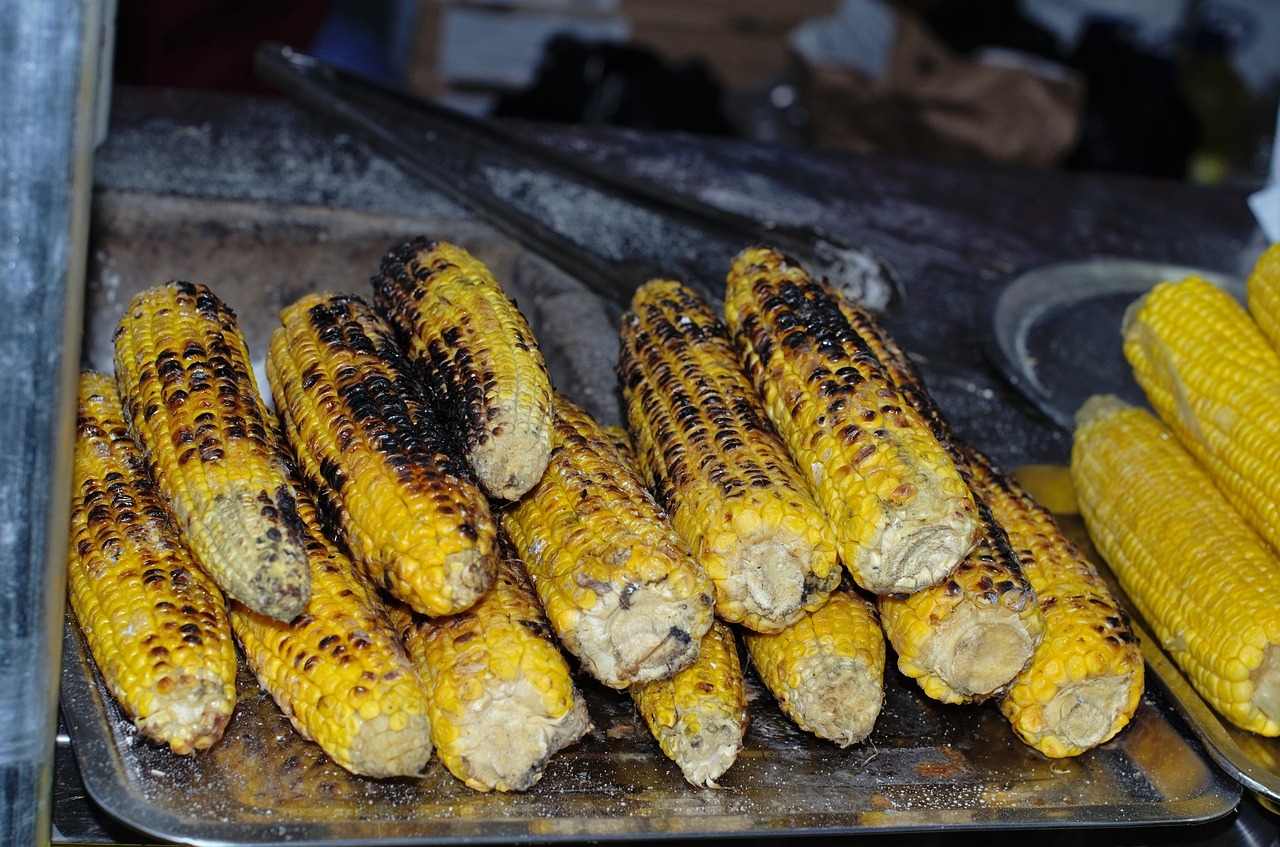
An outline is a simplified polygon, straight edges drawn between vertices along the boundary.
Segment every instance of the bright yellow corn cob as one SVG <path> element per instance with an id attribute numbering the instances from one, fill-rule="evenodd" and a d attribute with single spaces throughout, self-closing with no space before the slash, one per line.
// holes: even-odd
<path id="1" fill-rule="evenodd" d="M 1259 258 L 1247 280 L 1246 286 L 1248 307 L 1249 311 L 1273 349 L 1280 350 L 1280 242 L 1268 247 Z"/>
<path id="2" fill-rule="evenodd" d="M 826 604 L 775 635 L 743 631 L 745 648 L 760 679 L 777 700 L 781 708 L 800 728 L 845 747 L 863 741 L 871 732 L 882 708 L 884 671 L 886 656 L 885 640 L 874 604 L 844 585 L 831 594 Z"/>
<path id="3" fill-rule="evenodd" d="M 530 326 L 487 267 L 465 250 L 449 243 L 418 238 L 389 251 L 373 281 L 374 303 L 403 336 L 408 354 L 419 362 L 430 388 L 449 410 L 480 483 L 492 497 L 516 500 L 538 481 L 549 460 L 551 445 L 551 390 L 549 374 Z"/>
<path id="4" fill-rule="evenodd" d="M 839 581 L 841 572 L 830 527 L 771 424 L 754 389 L 741 368 L 723 322 L 699 295 L 676 281 L 655 280 L 639 287 L 621 324 L 621 349 L 617 369 L 641 474 L 671 518 L 671 522 L 716 585 L 716 613 L 723 619 L 759 631 L 776 632 L 795 621 L 804 610 L 817 608 Z"/>
<path id="5" fill-rule="evenodd" d="M 500 518 L 525 563 L 555 633 L 586 670 L 603 683 L 616 688 L 669 676 L 695 661 L 700 641 L 712 623 L 714 587 L 629 463 L 624 461 L 593 419 L 563 394 L 555 393 L 552 460 L 539 483 L 525 497 L 501 511 Z"/>
<path id="6" fill-rule="evenodd" d="M 999 706 L 1018 738 L 1051 758 L 1075 756 L 1108 740 L 1126 726 L 1136 710 L 1144 688 L 1144 665 L 1138 641 L 1122 608 L 1096 569 L 1066 537 L 1051 513 L 1036 502 L 1022 486 L 977 449 L 967 448 L 966 453 L 976 489 L 1004 526 L 1036 593 L 1045 621 L 1045 633 L 1030 663 L 1003 696 Z"/>
<path id="7" fill-rule="evenodd" d="M 80 377 L 67 579 L 70 602 L 105 684 L 144 736 L 182 755 L 209 748 L 220 739 L 235 707 L 236 656 L 224 599 L 214 582 L 199 569 L 183 543 L 149 475 L 140 450 L 128 434 L 114 379 L 87 371 Z"/>
<path id="8" fill-rule="evenodd" d="M 115 331 L 115 373 L 130 430 L 144 451 L 151 472 L 198 563 L 228 595 L 265 614 L 287 621 L 302 611 L 308 598 L 308 568 L 299 533 L 288 472 L 255 381 L 247 349 L 233 311 L 204 285 L 177 281 L 145 290 L 134 297 Z"/>
<path id="9" fill-rule="evenodd" d="M 469 607 L 490 587 L 496 567 L 495 526 L 487 501 L 463 461 L 448 454 L 452 442 L 423 401 L 421 389 L 387 324 L 358 297 L 329 293 L 309 294 L 283 310 L 270 344 L 267 372 L 285 433 L 297 453 L 300 469 L 366 575 L 423 614 L 450 614 Z"/>
<path id="10" fill-rule="evenodd" d="M 500 534 L 500 564 L 494 587 L 467 612 L 435 619 L 413 616 L 406 607 L 399 607 L 396 620 L 411 654 L 424 673 L 431 690 L 432 728 L 440 760 L 453 775 L 477 791 L 525 791 L 539 780 L 548 761 L 558 751 L 580 739 L 592 728 L 587 708 L 539 604 L 523 565 L 504 535 Z"/>
<path id="11" fill-rule="evenodd" d="M 974 496 L 981 526 L 977 543 L 948 579 L 905 597 L 878 597 L 882 626 L 896 654 L 899 670 L 917 681 L 928 696 L 947 703 L 971 702 L 997 696 L 1027 665 L 1044 633 L 1044 617 L 1004 530 L 980 496 Z M 853 329 L 867 343 L 898 390 L 928 424 L 972 490 L 971 471 L 960 444 L 913 364 L 880 322 L 869 312 L 845 297 L 838 298 L 840 308 Z"/>
<path id="12" fill-rule="evenodd" d="M 1138 611 L 1202 697 L 1234 725 L 1267 736 L 1280 735 L 1280 608 L 1275 599 L 1280 581 L 1280 562 L 1231 506 L 1193 458 L 1152 414 L 1111 397 L 1090 398 L 1078 414 L 1072 453 L 1072 477 L 1089 534 Z"/>
<path id="13" fill-rule="evenodd" d="M 1280 551 L 1280 402 L 1280 359 L 1242 306 L 1230 294 L 1199 277 L 1159 284 L 1127 310 L 1123 324 L 1124 352 L 1152 407 L 1209 474 L 1230 502 L 1275 549 Z"/>
<path id="14" fill-rule="evenodd" d="M 728 277 L 725 312 L 738 352 L 773 422 L 835 529 L 839 557 L 861 587 L 878 594 L 912 593 L 942 580 L 974 546 L 978 524 L 974 500 L 951 460 L 930 429 L 885 376 L 872 352 L 850 327 L 827 283 L 812 278 L 790 258 L 766 248 L 751 248 L 736 257 Z"/>
<path id="15" fill-rule="evenodd" d="M 733 630 L 717 620 L 702 640 L 697 660 L 693 664 L 669 678 L 632 686 L 629 690 L 640 714 L 665 755 L 677 764 L 688 782 L 699 788 L 718 788 L 716 780 L 733 764 L 742 748 L 748 721 L 746 688 Z"/>
<path id="16" fill-rule="evenodd" d="M 311 567 L 312 594 L 305 612 L 292 622 L 279 622 L 234 603 L 231 610 L 232 623 L 249 667 L 302 737 L 315 741 L 332 761 L 353 773 L 376 778 L 419 775 L 431 757 L 432 747 L 426 690 L 377 594 L 343 551 L 325 537 L 311 497 L 299 487 L 298 512 L 307 529 L 307 550 Z"/>

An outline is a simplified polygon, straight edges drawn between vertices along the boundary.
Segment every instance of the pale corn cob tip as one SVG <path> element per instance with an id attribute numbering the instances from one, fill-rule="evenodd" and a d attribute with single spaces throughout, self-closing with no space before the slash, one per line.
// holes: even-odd
<path id="1" fill-rule="evenodd" d="M 176 281 L 147 289 L 134 297 L 115 330 L 115 373 L 130 429 L 146 456 L 150 470 L 197 561 L 227 594 L 266 614 L 288 621 L 306 606 L 308 570 L 300 539 L 289 477 L 254 378 L 250 358 L 234 312 L 203 284 Z"/>
<path id="2" fill-rule="evenodd" d="M 714 586 L 629 464 L 625 463 L 591 417 L 564 394 L 555 394 L 552 460 L 539 483 L 521 500 L 502 509 L 499 518 L 523 559 L 551 624 L 562 644 L 582 662 L 582 667 L 606 685 L 617 688 L 670 675 L 694 662 L 700 640 L 711 624 Z"/>
<path id="3" fill-rule="evenodd" d="M 127 432 L 114 378 L 87 371 L 80 378 L 66 585 L 71 605 L 104 682 L 143 736 L 183 756 L 212 747 L 221 737 L 234 709 L 236 658 L 224 598 L 215 584 L 198 568 L 181 540 L 146 469 L 141 452 Z"/>
<path id="4" fill-rule="evenodd" d="M 426 689 L 401 644 L 382 603 L 345 553 L 324 534 L 319 515 L 306 490 L 299 488 L 298 513 L 307 529 L 306 544 L 312 579 L 312 593 L 305 612 L 290 623 L 274 620 L 234 603 L 231 609 L 232 623 L 250 669 L 302 737 L 316 742 L 331 760 L 351 773 L 376 778 L 420 775 L 430 759 L 432 748 Z"/>
<path id="5" fill-rule="evenodd" d="M 639 712 L 665 755 L 677 764 L 688 783 L 701 788 L 719 788 L 716 780 L 732 766 L 741 750 L 749 721 L 744 677 L 733 631 L 724 622 L 716 621 L 703 638 L 697 659 L 693 664 L 669 678 L 633 686 L 629 690 Z"/>
<path id="6" fill-rule="evenodd" d="M 438 422 L 388 325 L 359 297 L 323 292 L 307 295 L 281 311 L 281 324 L 272 334 L 266 365 L 283 428 L 298 457 L 299 471 L 341 533 L 355 560 L 373 581 L 425 614 L 450 614 L 470 606 L 490 587 L 496 565 L 494 550 L 496 527 L 487 501 L 462 457 L 451 454 L 454 442 Z"/>
<path id="7" fill-rule="evenodd" d="M 833 592 L 824 606 L 801 617 L 797 622 L 776 635 L 743 631 L 743 639 L 753 667 L 784 713 L 802 729 L 844 747 L 864 741 L 874 728 L 884 701 L 885 640 L 874 604 L 851 589 L 842 587 Z"/>
<path id="8" fill-rule="evenodd" d="M 877 594 L 910 593 L 935 583 L 951 572 L 976 541 L 977 523 L 974 501 L 949 456 L 920 416 L 888 380 L 873 352 L 849 325 L 827 283 L 811 278 L 793 259 L 771 250 L 753 247 L 736 257 L 727 279 L 725 315 L 744 366 L 764 401 L 769 415 L 833 525 L 842 562 L 861 586 Z"/>
<path id="9" fill-rule="evenodd" d="M 722 619 L 762 631 L 777 631 L 797 619 L 806 608 L 817 608 L 841 579 L 832 531 L 768 419 L 754 388 L 742 370 L 722 320 L 698 294 L 674 280 L 652 280 L 634 293 L 630 310 L 623 318 L 617 371 L 634 440 L 637 468 L 716 587 L 716 612 Z"/>
<path id="10" fill-rule="evenodd" d="M 1196 460 L 1154 415 L 1142 408 L 1111 402 L 1093 403 L 1074 436 L 1071 468 L 1082 515 L 1095 543 L 1140 614 L 1200 695 L 1230 723 L 1260 735 L 1280 736 L 1280 608 L 1275 604 L 1274 587 L 1280 583 L 1280 567 L 1272 550 L 1253 532 Z"/>
<path id="11" fill-rule="evenodd" d="M 549 460 L 551 445 L 551 380 L 540 349 L 525 318 L 484 263 L 457 245 L 418 237 L 389 251 L 372 280 L 375 305 L 401 335 L 410 356 L 420 363 L 427 383 L 440 399 L 456 428 L 478 480 L 490 496 L 505 500 L 517 500 L 537 482 Z"/>
<path id="12" fill-rule="evenodd" d="M 452 774 L 476 791 L 526 791 L 539 781 L 552 756 L 591 730 L 589 713 L 515 551 L 501 535 L 499 573 L 492 589 L 469 611 L 436 619 L 416 618 L 400 610 L 399 625 L 416 663 L 430 684 L 433 728 L 439 758 Z"/>

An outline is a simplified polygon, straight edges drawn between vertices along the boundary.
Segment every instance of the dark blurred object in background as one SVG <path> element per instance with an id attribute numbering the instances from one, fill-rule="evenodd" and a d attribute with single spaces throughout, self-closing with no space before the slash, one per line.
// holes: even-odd
<path id="1" fill-rule="evenodd" d="M 256 79 L 252 63 L 254 52 L 263 41 L 272 40 L 300 49 L 307 49 L 327 16 L 331 4 L 325 0 L 137 0 L 118 0 L 114 79 L 119 84 L 214 90 L 241 93 L 267 94 L 276 92 Z"/>
<path id="2" fill-rule="evenodd" d="M 692 60 L 669 64 L 650 49 L 635 44 L 588 43 L 571 36 L 559 35 L 548 41 L 533 84 L 522 91 L 501 95 L 492 113 L 497 116 L 589 125 L 608 125 L 659 131 L 677 131 L 703 135 L 728 136 L 733 131 L 721 108 L 722 88 L 704 62 Z"/>
<path id="3" fill-rule="evenodd" d="M 1191 154 L 1199 142 L 1198 124 L 1182 91 L 1177 66 L 1173 58 L 1142 50 L 1125 24 L 1098 18 L 1087 24 L 1078 47 L 1064 60 L 1086 77 L 1088 88 L 1080 142 L 1065 163 L 1068 168 L 1129 173 L 1158 177 L 1182 178 L 1186 176 Z"/>

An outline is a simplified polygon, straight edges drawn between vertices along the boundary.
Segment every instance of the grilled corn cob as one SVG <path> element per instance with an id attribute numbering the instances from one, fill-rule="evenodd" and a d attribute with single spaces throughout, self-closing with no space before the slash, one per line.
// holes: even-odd
<path id="1" fill-rule="evenodd" d="M 715 621 L 702 640 L 698 656 L 693 664 L 669 678 L 631 686 L 629 692 L 640 714 L 665 755 L 677 764 L 688 782 L 699 788 L 718 788 L 716 780 L 733 764 L 742 748 L 748 721 L 746 687 L 733 631 L 723 622 Z"/>
<path id="2" fill-rule="evenodd" d="M 293 502 L 294 493 L 252 371 L 249 355 L 234 312 L 204 285 L 177 281 L 145 290 L 134 297 L 115 331 L 115 371 L 129 429 L 142 448 L 151 472 L 198 563 L 228 595 L 265 614 L 287 621 L 301 612 L 308 599 L 308 570 Z"/>
<path id="3" fill-rule="evenodd" d="M 417 665 L 422 668 L 431 690 L 432 729 L 440 759 L 450 772 L 474 790 L 507 792 L 527 790 L 539 780 L 548 761 L 559 750 L 577 741 L 591 729 L 589 714 L 530 583 L 524 565 L 501 533 L 499 573 L 491 590 L 467 612 L 435 619 L 414 616 L 403 606 L 397 613 L 398 625 Z"/>
<path id="4" fill-rule="evenodd" d="M 1275 550 L 1280 550 L 1280 433 L 1280 359 L 1240 304 L 1223 290 L 1196 276 L 1181 281 L 1161 283 L 1127 310 L 1123 325 L 1125 354 L 1152 407 L 1209 474 L 1230 501 Z"/>
<path id="5" fill-rule="evenodd" d="M 1044 617 L 1005 532 L 981 496 L 974 495 L 980 522 L 977 544 L 947 579 L 905 597 L 878 597 L 882 626 L 897 656 L 898 669 L 918 682 L 927 695 L 942 702 L 957 703 L 986 699 L 998 694 L 1027 666 L 1044 632 Z M 838 298 L 840 308 L 853 329 L 867 343 L 898 390 L 928 424 L 972 491 L 972 472 L 960 444 L 913 364 L 878 320 L 869 312 L 845 297 Z"/>
<path id="6" fill-rule="evenodd" d="M 199 569 L 181 540 L 147 471 L 142 454 L 125 429 L 121 401 L 112 377 L 87 371 L 80 376 L 67 580 L 70 602 L 96 664 L 109 690 L 143 735 L 181 755 L 209 748 L 220 739 L 234 709 L 236 658 L 224 598 L 212 580 Z"/>
<path id="7" fill-rule="evenodd" d="M 1065 536 L 1052 514 L 981 452 L 969 446 L 965 451 L 976 487 L 1005 528 L 1034 589 L 1045 619 L 1045 633 L 1028 666 L 1001 697 L 1000 709 L 1019 738 L 1047 756 L 1058 758 L 1077 755 L 1110 739 L 1129 723 L 1143 693 L 1145 668 L 1137 639 L 1128 618 L 1095 568 Z"/>
<path id="8" fill-rule="evenodd" d="M 805 615 L 778 634 L 743 632 L 744 643 L 751 662 L 764 685 L 773 694 L 782 709 L 800 728 L 845 747 L 863 741 L 871 732 L 882 708 L 884 670 L 886 655 L 885 642 L 874 604 L 844 585 L 833 592 L 822 607 Z"/>
<path id="9" fill-rule="evenodd" d="M 911 593 L 938 582 L 951 572 L 974 545 L 978 525 L 974 500 L 954 465 L 931 431 L 884 375 L 873 353 L 850 327 L 828 285 L 812 278 L 790 258 L 769 249 L 751 248 L 736 257 L 728 278 L 725 313 L 742 362 L 765 402 L 770 417 L 835 529 L 839 557 L 859 585 L 875 594 Z"/>
<path id="10" fill-rule="evenodd" d="M 387 324 L 358 297 L 329 293 L 310 294 L 281 311 L 282 325 L 272 333 L 266 370 L 286 436 L 297 452 L 300 472 L 317 495 L 323 511 L 339 529 L 353 557 L 372 580 L 426 615 L 450 614 L 469 607 L 490 587 L 496 567 L 495 526 L 486 500 L 463 461 L 449 455 L 452 443 L 421 399 L 421 390 Z"/>
<path id="11" fill-rule="evenodd" d="M 1255 321 L 1273 349 L 1280 350 L 1280 242 L 1271 245 L 1259 258 L 1248 278 L 1246 285 L 1248 309 Z"/>
<path id="12" fill-rule="evenodd" d="M 420 362 L 428 384 L 450 410 L 479 481 L 491 497 L 516 500 L 537 482 L 549 461 L 551 446 L 551 390 L 549 374 L 537 343 L 525 319 L 486 266 L 463 249 L 452 244 L 418 238 L 390 251 L 373 280 L 374 303 L 402 335 L 410 356 Z"/>
<path id="13" fill-rule="evenodd" d="M 552 627 L 564 645 L 595 678 L 615 689 L 668 676 L 692 663 L 712 619 L 714 586 L 670 525 L 669 520 L 593 419 L 565 395 L 554 393 L 553 456 L 541 480 L 524 498 L 500 511 L 500 519 L 525 563 Z"/>
<path id="14" fill-rule="evenodd" d="M 315 741 L 331 760 L 352 773 L 373 777 L 410 776 L 420 773 L 430 759 L 432 748 L 426 690 L 372 586 L 355 568 L 349 557 L 325 536 L 310 496 L 299 487 L 298 512 L 307 529 L 306 544 L 311 570 L 312 594 L 305 612 L 291 623 L 274 620 L 235 603 L 231 607 L 232 626 L 250 668 L 302 737 Z"/>
<path id="15" fill-rule="evenodd" d="M 641 474 L 715 584 L 717 615 L 755 630 L 776 632 L 796 620 L 804 610 L 818 607 L 838 582 L 841 574 L 829 525 L 768 419 L 754 389 L 741 368 L 723 323 L 702 297 L 676 281 L 654 280 L 638 288 L 621 325 L 621 350 L 617 368 Z"/>
<path id="16" fill-rule="evenodd" d="M 1111 397 L 1090 398 L 1078 413 L 1072 452 L 1072 477 L 1089 534 L 1124 589 L 1160 641 L 1202 697 L 1234 725 L 1267 736 L 1280 735 L 1280 608 L 1275 601 L 1280 569 L 1274 554 L 1250 529 L 1192 457 L 1152 414 Z"/>

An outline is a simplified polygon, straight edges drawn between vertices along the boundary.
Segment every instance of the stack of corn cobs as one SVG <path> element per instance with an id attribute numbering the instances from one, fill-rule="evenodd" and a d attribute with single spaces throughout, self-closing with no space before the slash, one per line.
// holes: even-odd
<path id="1" fill-rule="evenodd" d="M 1280 243 L 1264 252 L 1247 280 L 1245 306 L 1222 289 L 1199 277 L 1161 283 L 1128 308 L 1123 323 L 1124 353 L 1155 414 L 1107 395 L 1090 398 L 1079 411 L 1072 453 L 1072 478 L 1087 528 L 1127 595 L 1203 699 L 1235 726 L 1265 736 L 1280 736 L 1280 429 Z"/>
<path id="2" fill-rule="evenodd" d="M 572 667 L 631 696 L 658 744 L 695 786 L 714 786 L 741 749 L 748 722 L 740 643 L 762 683 L 799 727 L 844 747 L 867 739 L 881 710 L 888 640 L 902 670 L 930 696 L 951 704 L 995 700 L 1019 739 L 1050 756 L 1074 756 L 1110 738 L 1130 720 L 1143 690 L 1143 662 L 1124 613 L 1045 510 L 979 452 L 955 438 L 906 357 L 871 315 L 785 256 L 763 247 L 743 251 L 729 269 L 723 316 L 679 282 L 656 280 L 641 287 L 623 318 L 617 371 L 628 427 L 603 427 L 552 386 L 531 329 L 486 268 L 460 247 L 418 239 L 390 251 L 373 280 L 372 298 L 319 292 L 284 309 L 266 355 L 274 412 L 260 397 L 234 313 L 203 285 L 175 281 L 137 295 L 115 333 L 115 375 L 84 374 L 80 399 L 69 583 L 73 608 L 106 683 L 143 734 L 183 755 L 216 744 L 234 709 L 236 648 L 297 730 L 348 771 L 375 777 L 420 774 L 434 751 L 450 772 L 478 791 L 528 789 L 555 753 L 591 729 Z"/>

